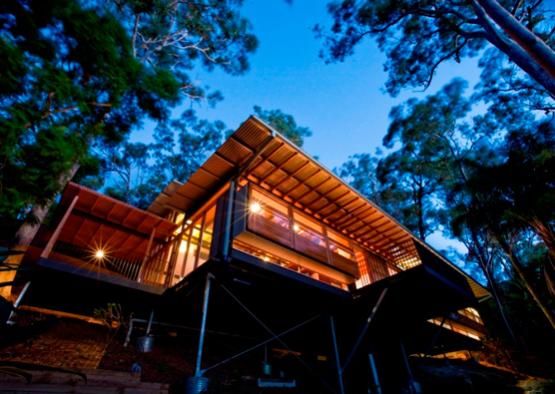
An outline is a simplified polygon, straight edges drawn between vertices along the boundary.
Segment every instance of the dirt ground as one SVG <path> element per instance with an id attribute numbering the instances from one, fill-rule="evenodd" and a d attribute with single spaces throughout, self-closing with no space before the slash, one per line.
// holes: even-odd
<path id="1" fill-rule="evenodd" d="M 141 382 L 169 383 L 175 392 L 183 392 L 185 378 L 193 374 L 196 355 L 198 332 L 154 331 L 155 343 L 151 353 L 140 353 L 135 345 L 136 338 L 144 333 L 137 330 L 130 345 L 124 348 L 125 327 L 111 331 L 107 327 L 81 321 L 40 316 L 21 316 L 17 327 L 4 327 L 0 333 L 0 361 L 17 361 L 75 369 L 99 368 L 105 370 L 130 372 L 133 365 L 138 363 L 141 367 Z M 536 378 L 489 366 L 482 365 L 475 361 L 426 359 L 412 358 L 411 362 L 415 377 L 424 393 L 500 393 L 504 394 L 519 393 L 542 394 L 555 393 L 555 379 Z M 261 390 L 256 387 L 256 380 L 261 374 L 263 354 L 260 349 L 206 373 L 211 380 L 214 393 L 295 393 L 324 392 L 316 379 L 310 380 L 310 374 L 302 368 L 288 372 L 290 376 L 301 377 L 300 387 L 318 387 L 310 390 L 299 388 L 292 390 Z M 215 364 L 245 347 L 245 343 L 238 343 L 225 337 L 207 336 L 203 367 Z M 333 365 L 322 364 L 322 370 L 330 371 L 325 378 L 332 382 Z M 293 363 L 282 360 L 284 365 Z M 278 366 L 280 360 L 273 359 Z"/>

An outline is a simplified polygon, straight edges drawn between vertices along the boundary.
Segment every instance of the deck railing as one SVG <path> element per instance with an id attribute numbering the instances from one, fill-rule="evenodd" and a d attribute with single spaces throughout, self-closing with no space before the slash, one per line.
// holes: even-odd
<path id="1" fill-rule="evenodd" d="M 140 272 L 142 261 L 140 258 L 130 258 L 126 259 L 112 255 L 108 253 L 100 258 L 95 256 L 93 251 L 67 243 L 57 242 L 54 247 L 51 258 L 65 262 L 80 268 L 107 274 L 115 274 L 133 280 L 137 280 Z"/>
<path id="2" fill-rule="evenodd" d="M 58 241 L 54 247 L 50 259 L 57 260 L 72 265 L 78 268 L 109 275 L 116 275 L 137 282 L 153 285 L 164 286 L 165 282 L 169 249 L 170 243 L 159 244 L 155 246 L 149 255 L 145 257 L 125 258 L 119 257 L 107 251 L 102 257 L 96 257 L 93 251 L 74 245 Z"/>

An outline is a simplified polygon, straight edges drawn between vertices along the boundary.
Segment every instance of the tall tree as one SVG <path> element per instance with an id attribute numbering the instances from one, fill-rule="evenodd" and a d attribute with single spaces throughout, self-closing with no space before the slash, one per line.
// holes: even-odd
<path id="1" fill-rule="evenodd" d="M 481 227 L 490 234 L 509 262 L 517 276 L 551 325 L 555 330 L 555 317 L 534 282 L 530 280 L 518 249 L 519 242 L 522 236 L 532 231 L 543 241 L 546 250 L 551 254 L 552 259 L 555 255 L 554 230 L 555 216 L 552 208 L 555 201 L 555 174 L 554 170 L 555 132 L 552 122 L 541 122 L 535 132 L 516 131 L 508 135 L 505 143 L 502 162 L 496 164 L 488 163 L 471 163 L 468 179 L 460 187 L 459 192 L 467 195 L 463 206 L 455 207 L 460 213 L 455 222 L 463 220 L 467 226 Z M 545 278 L 548 283 L 552 282 L 548 268 L 548 259 L 544 260 L 543 269 L 546 274 Z"/>
<path id="2" fill-rule="evenodd" d="M 265 110 L 258 106 L 254 106 L 254 111 L 257 116 L 274 128 L 299 147 L 302 147 L 305 138 L 312 136 L 312 131 L 308 128 L 297 125 L 297 124 L 293 116 L 285 113 L 278 109 L 272 110 Z"/>
<path id="3" fill-rule="evenodd" d="M 240 73 L 247 69 L 247 55 L 256 48 L 256 41 L 246 20 L 239 15 L 240 2 L 117 1 L 113 2 L 66 0 L 9 0 L 0 4 L 0 53 L 6 69 L 0 76 L 0 122 L 1 190 L 0 215 L 5 223 L 25 223 L 18 233 L 22 244 L 29 243 L 37 227 L 33 223 L 42 219 L 54 197 L 88 157 L 92 145 L 120 143 L 129 131 L 141 125 L 146 117 L 162 123 L 171 116 L 170 109 L 187 98 L 203 97 L 204 90 L 192 83 L 188 73 L 198 63 L 210 69 L 218 67 L 229 73 Z"/>
<path id="4" fill-rule="evenodd" d="M 468 84 L 460 79 L 455 79 L 437 93 L 422 100 L 410 99 L 404 104 L 393 108 L 390 113 L 391 122 L 383 142 L 385 147 L 391 149 L 399 147 L 380 160 L 378 167 L 378 177 L 382 186 L 381 195 L 385 205 L 422 239 L 445 224 L 444 215 L 445 206 L 443 196 L 460 154 L 459 143 L 465 140 L 468 128 L 464 121 L 471 108 L 469 100 L 463 95 Z"/>
<path id="5" fill-rule="evenodd" d="M 23 219 L 30 221 L 42 219 L 50 202 L 63 185 L 77 170 L 80 162 L 88 153 L 88 147 L 93 141 L 118 142 L 143 116 L 160 117 L 156 106 L 171 106 L 178 101 L 179 85 L 171 74 L 162 69 L 142 67 L 132 56 L 129 39 L 117 20 L 108 15 L 102 15 L 73 1 L 65 0 L 29 1 L 4 1 L 0 6 L 0 17 L 3 21 L 0 31 L 1 46 L 9 49 L 3 53 L 10 68 L 1 76 L 3 90 L 0 94 L 0 128 L 2 200 L 0 216 L 7 223 Z M 25 231 L 34 226 L 24 226 L 18 233 L 27 243 L 34 233 Z"/>
<path id="6" fill-rule="evenodd" d="M 317 25 L 318 34 L 326 34 L 327 60 L 342 60 L 353 54 L 355 47 L 366 37 L 374 37 L 377 41 L 379 48 L 387 54 L 385 68 L 389 75 L 386 88 L 389 93 L 395 96 L 402 87 L 427 87 L 431 82 L 437 67 L 448 60 L 460 61 L 460 58 L 478 56 L 488 44 L 494 46 L 549 93 L 555 97 L 554 17 L 552 13 L 545 12 L 545 4 L 540 0 L 511 1 L 507 0 L 472 0 L 468 1 L 402 0 L 366 1 L 339 0 L 328 3 L 328 9 L 334 21 L 329 33 L 325 32 L 323 27 Z"/>
<path id="7" fill-rule="evenodd" d="M 336 170 L 336 171 L 341 178 L 345 180 L 353 187 L 369 199 L 381 205 L 381 197 L 380 195 L 381 185 L 377 177 L 377 169 L 381 152 L 382 151 L 377 150 L 374 155 L 367 153 L 356 154 L 352 156 Z"/>

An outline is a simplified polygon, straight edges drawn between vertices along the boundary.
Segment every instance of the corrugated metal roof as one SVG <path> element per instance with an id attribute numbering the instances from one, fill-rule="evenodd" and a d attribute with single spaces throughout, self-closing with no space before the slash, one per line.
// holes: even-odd
<path id="1" fill-rule="evenodd" d="M 421 263 L 420 258 L 415 246 L 415 242 L 422 244 L 445 262 L 465 276 L 477 297 L 488 295 L 487 291 L 470 277 L 445 259 L 376 205 L 347 184 L 336 175 L 298 147 L 256 117 L 250 116 L 199 169 L 185 184 L 163 192 L 164 197 L 156 199 L 148 210 L 163 216 L 165 209 L 172 208 L 187 212 L 196 206 L 200 201 L 208 199 L 220 187 L 236 175 L 256 184 L 323 222 L 400 267 L 406 269 Z"/>

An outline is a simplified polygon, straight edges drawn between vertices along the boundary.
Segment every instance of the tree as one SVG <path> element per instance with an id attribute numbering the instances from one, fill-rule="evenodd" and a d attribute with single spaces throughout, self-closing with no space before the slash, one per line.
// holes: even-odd
<path id="1" fill-rule="evenodd" d="M 444 211 L 445 211 L 444 194 L 456 168 L 456 162 L 460 154 L 458 141 L 465 141 L 468 129 L 463 120 L 471 110 L 470 101 L 463 95 L 468 84 L 460 79 L 455 79 L 444 87 L 437 93 L 422 100 L 409 99 L 406 103 L 393 108 L 390 113 L 391 123 L 383 140 L 384 147 L 391 149 L 399 147 L 380 160 L 378 167 L 378 177 L 382 186 L 381 195 L 386 207 L 422 239 L 445 224 Z"/>
<path id="2" fill-rule="evenodd" d="M 347 162 L 343 163 L 336 171 L 341 178 L 345 180 L 354 188 L 367 198 L 381 205 L 381 199 L 380 192 L 381 186 L 376 174 L 377 174 L 378 158 L 382 153 L 378 151 L 373 155 L 366 153 L 356 154 L 350 157 Z"/>
<path id="3" fill-rule="evenodd" d="M 552 259 L 555 255 L 554 229 L 555 215 L 552 208 L 555 201 L 555 129 L 552 122 L 541 122 L 533 132 L 516 131 L 507 136 L 503 155 L 505 159 L 497 164 L 469 162 L 471 170 L 468 178 L 458 191 L 468 196 L 463 207 L 457 207 L 460 214 L 454 218 L 455 222 L 465 221 L 466 225 L 483 229 L 488 232 L 505 256 L 517 276 L 551 325 L 555 330 L 555 317 L 533 282 L 527 275 L 525 265 L 517 249 L 522 236 L 532 232 L 542 241 Z M 546 274 L 546 281 L 552 281 L 547 270 L 547 258 L 542 268 Z"/>
<path id="4" fill-rule="evenodd" d="M 494 46 L 554 97 L 555 85 L 554 21 L 553 14 L 545 13 L 543 1 L 534 0 L 512 1 L 505 0 L 435 1 L 431 0 L 373 1 L 356 2 L 351 0 L 339 0 L 328 3 L 328 9 L 334 21 L 330 33 L 324 33 L 324 28 L 320 26 L 315 27 L 319 35 L 326 34 L 327 59 L 333 61 L 342 60 L 353 54 L 356 46 L 366 37 L 374 37 L 377 41 L 379 48 L 387 54 L 385 69 L 390 77 L 385 85 L 388 92 L 394 96 L 404 87 L 428 87 L 438 66 L 449 60 L 459 61 L 463 58 L 477 56 L 489 45 Z"/>
<path id="5" fill-rule="evenodd" d="M 150 183 L 148 177 L 150 169 L 149 160 L 151 155 L 149 145 L 139 142 L 126 142 L 123 144 L 119 144 L 108 149 L 102 153 L 103 160 L 102 177 L 109 176 L 114 177 L 105 189 L 105 193 L 110 196 L 137 206 L 144 206 L 142 195 L 144 190 L 150 187 Z M 95 185 L 98 187 L 103 185 L 103 183 Z"/>
<path id="6" fill-rule="evenodd" d="M 194 110 L 188 109 L 183 112 L 180 118 L 159 124 L 154 131 L 154 141 L 148 144 L 137 142 L 128 142 L 110 147 L 102 146 L 98 148 L 96 154 L 101 163 L 100 175 L 86 177 L 81 182 L 97 189 L 101 189 L 104 193 L 143 209 L 147 208 L 164 187 L 174 180 L 185 182 L 200 166 L 209 154 L 213 152 L 219 145 L 224 134 L 225 124 L 220 121 L 209 122 L 198 118 Z"/>
<path id="7" fill-rule="evenodd" d="M 264 110 L 259 106 L 254 106 L 254 112 L 260 118 L 282 134 L 297 146 L 302 147 L 305 138 L 311 136 L 312 132 L 309 128 L 298 126 L 293 116 L 285 113 L 278 109 L 274 110 Z"/>
<path id="8" fill-rule="evenodd" d="M 178 101 L 178 85 L 172 75 L 161 69 L 146 69 L 134 60 L 125 31 L 113 17 L 100 14 L 73 1 L 61 0 L 50 1 L 2 2 L 0 13 L 3 22 L 0 35 L 9 66 L 7 72 L 2 74 L 3 90 L 0 94 L 0 106 L 1 153 L 3 165 L 1 169 L 2 192 L 1 217 L 5 222 L 42 220 L 49 204 L 65 182 L 75 174 L 82 159 L 88 155 L 88 146 L 94 141 L 118 141 L 145 115 L 157 118 L 158 114 L 153 104 L 171 106 Z M 28 242 L 33 235 L 20 230 L 19 234 Z"/>
<path id="9" fill-rule="evenodd" d="M 9 0 L 0 4 L 0 52 L 5 70 L 0 76 L 0 175 L 1 187 L 0 216 L 5 223 L 24 223 L 18 232 L 20 244 L 29 243 L 54 197 L 90 156 L 90 146 L 119 144 L 131 130 L 140 126 L 145 118 L 164 123 L 171 117 L 170 109 L 187 98 L 204 96 L 203 89 L 192 84 L 187 72 L 199 63 L 211 69 L 217 66 L 230 73 L 240 73 L 247 69 L 247 55 L 256 48 L 256 39 L 249 32 L 249 24 L 237 13 L 241 2 L 226 3 L 211 1 L 189 2 L 161 1 L 156 2 L 146 1 L 85 2 L 66 0 Z M 126 23 L 125 15 L 137 23 Z"/>

